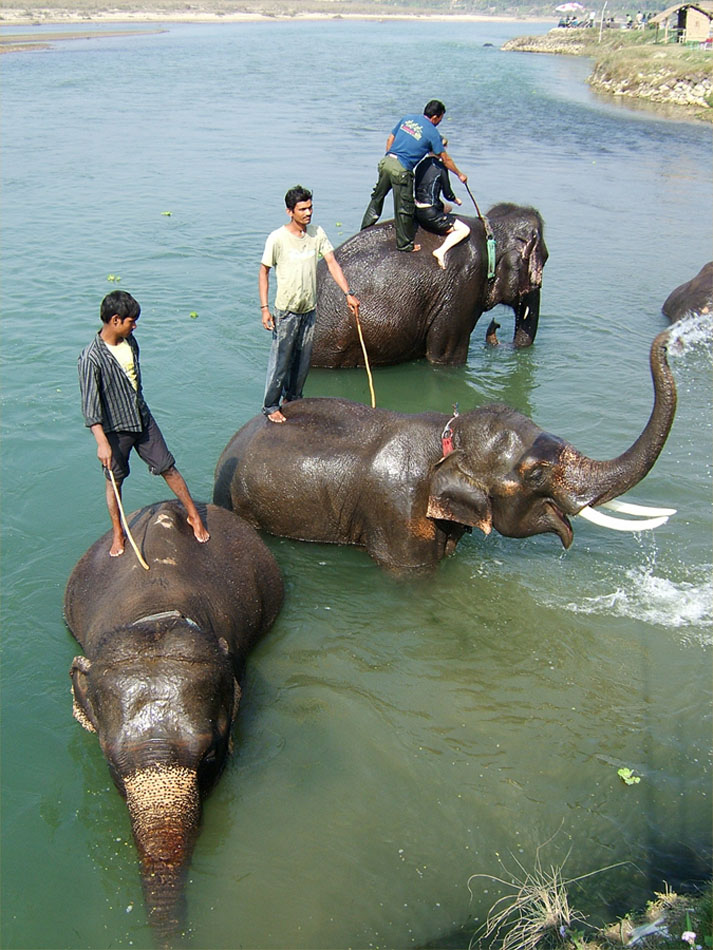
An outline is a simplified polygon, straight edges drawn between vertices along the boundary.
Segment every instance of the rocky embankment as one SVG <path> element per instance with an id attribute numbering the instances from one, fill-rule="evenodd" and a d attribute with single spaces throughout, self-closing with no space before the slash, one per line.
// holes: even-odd
<path id="1" fill-rule="evenodd" d="M 710 108 L 709 104 L 713 95 L 713 83 L 710 76 L 681 77 L 670 71 L 663 65 L 659 68 L 653 67 L 651 72 L 639 72 L 631 76 L 622 76 L 612 75 L 606 64 L 596 63 L 588 82 L 594 89 L 616 96 L 625 96 L 657 102 L 704 110 Z"/>
<path id="2" fill-rule="evenodd" d="M 678 46 L 668 46 L 642 42 L 633 45 L 620 38 L 623 31 L 615 31 L 620 35 L 612 37 L 612 31 L 604 31 L 604 43 L 598 44 L 598 29 L 576 30 L 557 28 L 544 35 L 515 38 L 505 43 L 503 50 L 587 56 L 594 60 L 594 68 L 587 80 L 593 89 L 617 97 L 627 97 L 675 107 L 685 114 L 709 120 L 713 119 L 713 82 L 711 78 L 711 54 L 700 51 L 691 51 Z"/>

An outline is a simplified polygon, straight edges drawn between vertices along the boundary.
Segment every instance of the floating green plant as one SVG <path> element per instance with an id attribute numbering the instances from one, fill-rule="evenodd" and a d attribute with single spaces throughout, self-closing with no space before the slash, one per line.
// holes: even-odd
<path id="1" fill-rule="evenodd" d="M 631 769 L 625 767 L 618 769 L 617 773 L 627 785 L 631 785 L 638 784 L 641 780 L 640 776 L 635 775 Z"/>

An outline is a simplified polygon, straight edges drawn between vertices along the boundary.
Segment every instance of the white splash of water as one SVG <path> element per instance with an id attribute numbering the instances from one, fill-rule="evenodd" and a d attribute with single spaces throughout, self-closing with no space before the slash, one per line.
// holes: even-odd
<path id="1" fill-rule="evenodd" d="M 685 356 L 688 351 L 700 349 L 710 351 L 711 340 L 713 340 L 713 313 L 690 315 L 671 325 L 670 335 L 672 344 L 669 354 L 675 359 L 678 355 Z"/>
<path id="2" fill-rule="evenodd" d="M 614 590 L 583 598 L 580 603 L 566 603 L 564 608 L 576 613 L 593 614 L 603 614 L 638 619 L 672 628 L 693 627 L 709 628 L 713 619 L 713 583 L 708 579 L 700 583 L 677 581 L 656 575 L 652 566 L 638 566 L 628 570 L 620 577 Z M 706 643 L 713 643 L 713 636 L 709 629 L 704 638 Z M 710 567 L 705 573 L 710 577 Z"/>

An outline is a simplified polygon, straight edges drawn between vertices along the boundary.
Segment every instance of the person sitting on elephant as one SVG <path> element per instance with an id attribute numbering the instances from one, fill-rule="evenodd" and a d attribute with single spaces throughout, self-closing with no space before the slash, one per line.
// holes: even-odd
<path id="1" fill-rule="evenodd" d="M 129 455 L 133 447 L 146 463 L 152 474 L 161 475 L 187 511 L 187 519 L 197 540 L 202 543 L 209 541 L 209 535 L 186 484 L 143 397 L 138 344 L 133 334 L 141 311 L 138 302 L 126 291 L 114 291 L 103 299 L 100 309 L 102 327 L 93 340 L 79 355 L 78 366 L 82 408 L 86 426 L 92 431 L 97 443 L 97 455 L 106 476 L 106 499 L 112 525 L 113 537 L 109 553 L 112 558 L 124 554 L 126 538 L 110 473 L 114 476 L 117 496 L 120 500 L 122 482 L 130 474 Z"/>
<path id="2" fill-rule="evenodd" d="M 333 248 L 322 227 L 311 225 L 313 210 L 312 193 L 298 184 L 285 194 L 285 204 L 289 223 L 271 232 L 267 239 L 260 267 L 258 283 L 263 327 L 272 332 L 272 345 L 269 359 L 262 411 L 272 423 L 283 423 L 287 420 L 280 408 L 281 401 L 289 402 L 300 399 L 310 364 L 315 321 L 317 264 L 319 257 L 323 257 L 332 278 L 344 294 L 349 311 L 358 319 L 359 301 L 352 292 L 339 264 L 334 257 Z M 269 270 L 275 266 L 277 281 L 274 316 L 268 305 Z"/>
<path id="3" fill-rule="evenodd" d="M 400 120 L 389 135 L 386 142 L 386 154 L 378 164 L 378 179 L 372 193 L 370 202 L 364 214 L 361 226 L 361 231 L 375 224 L 381 216 L 384 200 L 389 191 L 393 191 L 394 213 L 397 250 L 405 252 L 419 251 L 421 246 L 413 244 L 416 230 L 413 190 L 414 184 L 414 168 L 430 151 L 439 156 L 445 166 L 456 174 L 464 184 L 468 177 L 460 172 L 446 151 L 441 137 L 436 127 L 441 123 L 446 110 L 443 102 L 433 99 L 426 104 L 423 115 L 409 114 Z"/>
<path id="4" fill-rule="evenodd" d="M 445 240 L 432 253 L 441 269 L 446 269 L 445 256 L 449 249 L 467 238 L 471 229 L 462 221 L 451 214 L 451 207 L 442 201 L 441 195 L 460 206 L 463 202 L 453 193 L 447 168 L 436 154 L 431 153 L 415 167 L 415 193 L 416 221 L 423 229 L 439 235 L 445 235 Z M 449 141 L 444 138 L 443 143 L 446 147 Z"/>

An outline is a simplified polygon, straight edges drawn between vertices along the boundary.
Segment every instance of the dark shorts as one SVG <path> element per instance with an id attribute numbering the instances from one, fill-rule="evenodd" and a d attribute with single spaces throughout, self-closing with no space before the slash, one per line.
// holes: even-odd
<path id="1" fill-rule="evenodd" d="M 428 208 L 422 208 L 416 207 L 415 213 L 417 222 L 423 229 L 435 234 L 444 235 L 452 229 L 455 219 L 454 215 L 443 211 L 434 205 Z"/>
<path id="2" fill-rule="evenodd" d="M 147 464 L 151 474 L 160 475 L 175 466 L 175 459 L 169 450 L 161 432 L 153 417 L 149 416 L 149 422 L 140 433 L 123 431 L 109 432 L 105 434 L 112 450 L 112 461 L 111 468 L 116 480 L 122 480 L 130 474 L 129 457 L 131 450 L 135 449 L 140 458 Z M 110 478 L 107 471 L 106 477 Z"/>

